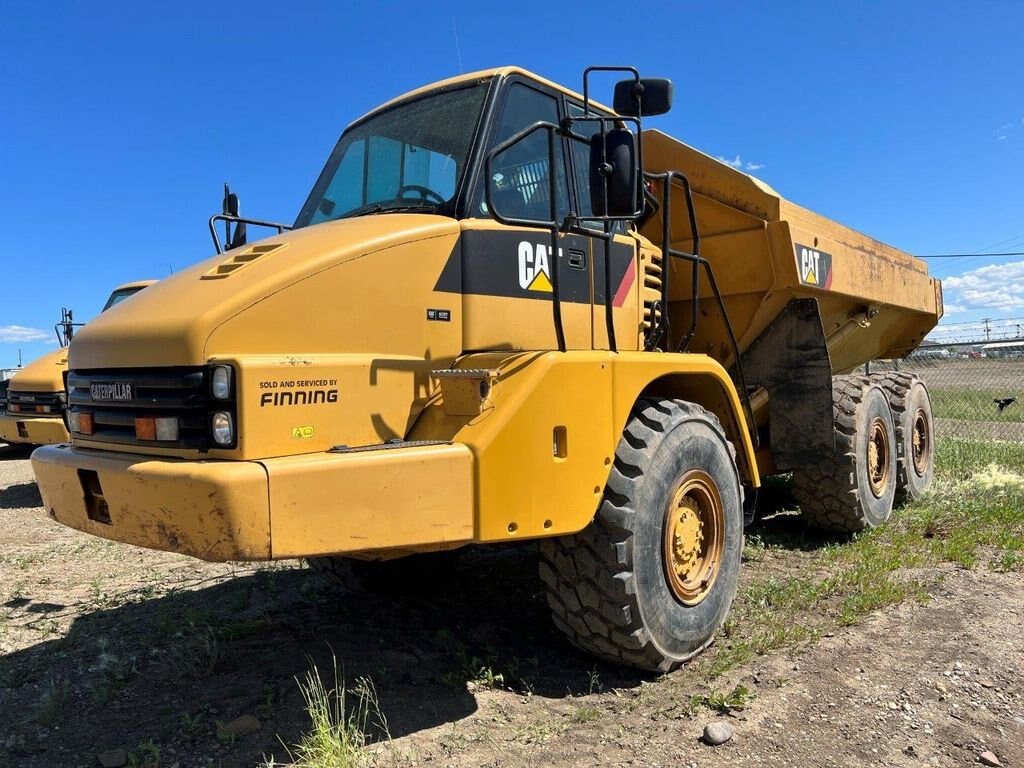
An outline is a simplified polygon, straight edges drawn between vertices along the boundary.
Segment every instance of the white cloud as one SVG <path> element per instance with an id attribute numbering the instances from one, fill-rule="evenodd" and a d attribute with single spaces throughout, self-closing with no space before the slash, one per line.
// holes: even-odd
<path id="1" fill-rule="evenodd" d="M 51 334 L 43 330 L 16 325 L 8 325 L 4 326 L 0 326 L 0 343 L 23 343 L 49 340 Z"/>
<path id="2" fill-rule="evenodd" d="M 946 301 L 946 311 L 951 312 L 950 307 L 955 307 L 959 310 L 985 310 L 997 313 L 1024 312 L 1024 260 L 1008 263 L 983 266 L 952 277 L 944 278 L 942 282 Z"/>
<path id="3" fill-rule="evenodd" d="M 760 163 L 743 161 L 740 155 L 731 160 L 719 155 L 717 159 L 722 162 L 737 170 L 756 171 L 765 167 L 765 165 Z"/>

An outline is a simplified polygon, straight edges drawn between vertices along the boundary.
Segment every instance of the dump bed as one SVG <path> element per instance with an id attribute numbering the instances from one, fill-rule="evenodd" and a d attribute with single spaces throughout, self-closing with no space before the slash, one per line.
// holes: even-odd
<path id="1" fill-rule="evenodd" d="M 793 299 L 817 299 L 833 373 L 841 373 L 872 359 L 905 356 L 918 346 L 942 315 L 941 284 L 927 274 L 927 263 L 786 200 L 767 185 L 660 132 L 644 132 L 644 170 L 655 171 L 678 170 L 686 174 L 693 188 L 701 254 L 711 262 L 741 349 L 746 350 Z M 699 298 L 702 318 L 689 350 L 709 353 L 726 361 L 730 358 L 710 286 L 702 275 Z M 670 312 L 673 328 L 685 328 L 689 321 L 692 292 L 689 263 L 673 258 L 669 264 Z M 682 193 L 673 195 L 671 214 L 671 241 L 675 249 L 691 252 L 694 244 Z M 641 230 L 655 243 L 661 242 L 661 213 Z"/>

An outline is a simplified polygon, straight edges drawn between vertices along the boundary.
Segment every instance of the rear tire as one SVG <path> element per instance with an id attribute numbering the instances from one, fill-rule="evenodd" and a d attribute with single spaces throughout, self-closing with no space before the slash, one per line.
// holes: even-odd
<path id="1" fill-rule="evenodd" d="M 646 670 L 667 672 L 704 650 L 726 618 L 737 589 L 743 534 L 742 492 L 734 451 L 716 418 L 702 407 L 681 400 L 647 399 L 638 403 L 620 441 L 601 505 L 592 523 L 578 534 L 540 541 L 540 567 L 555 625 L 579 648 L 608 660 Z"/>
<path id="2" fill-rule="evenodd" d="M 934 424 L 929 393 L 925 384 L 917 375 L 902 372 L 892 372 L 878 376 L 879 382 L 885 390 L 893 413 L 897 444 L 900 448 L 898 459 L 896 501 L 911 501 L 921 498 L 929 488 L 934 476 Z"/>
<path id="3" fill-rule="evenodd" d="M 793 491 L 804 515 L 812 526 L 829 532 L 852 533 L 882 525 L 891 516 L 897 482 L 897 446 L 893 416 L 885 393 L 879 384 L 864 376 L 849 375 L 833 377 L 834 450 L 816 463 L 793 472 Z"/>

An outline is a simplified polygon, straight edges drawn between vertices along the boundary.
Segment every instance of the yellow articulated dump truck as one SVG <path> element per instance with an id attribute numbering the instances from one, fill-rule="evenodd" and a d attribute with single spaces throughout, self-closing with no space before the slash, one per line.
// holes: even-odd
<path id="1" fill-rule="evenodd" d="M 70 438 L 65 421 L 66 410 L 64 376 L 68 362 L 67 348 L 79 324 L 74 323 L 72 311 L 64 309 L 61 321 L 54 327 L 61 347 L 24 366 L 10 379 L 5 412 L 0 413 L 0 442 L 15 444 L 41 445 L 67 442 Z M 104 306 L 104 311 L 149 285 L 155 281 L 136 281 L 115 288 Z"/>
<path id="2" fill-rule="evenodd" d="M 669 670 L 704 649 L 726 617 L 737 588 L 743 532 L 764 475 L 789 471 L 815 525 L 849 532 L 885 522 L 897 494 L 918 495 L 930 482 L 934 444 L 928 392 L 917 378 L 850 374 L 867 360 L 909 354 L 942 315 L 940 286 L 917 259 L 785 201 L 769 187 L 663 134 L 643 130 L 642 118 L 670 109 L 672 83 L 624 70 L 608 108 L 590 99 L 594 67 L 585 72 L 582 95 L 517 68 L 500 68 L 430 85 L 386 103 L 345 129 L 291 229 L 252 244 L 233 236 L 226 251 L 158 283 L 135 300 L 92 321 L 71 344 L 68 398 L 72 443 L 38 449 L 32 459 L 45 505 L 56 521 L 98 536 L 211 560 L 305 559 L 335 574 L 350 561 L 388 561 L 466 546 L 538 539 L 553 620 L 576 645 L 602 657 L 644 669 Z"/>

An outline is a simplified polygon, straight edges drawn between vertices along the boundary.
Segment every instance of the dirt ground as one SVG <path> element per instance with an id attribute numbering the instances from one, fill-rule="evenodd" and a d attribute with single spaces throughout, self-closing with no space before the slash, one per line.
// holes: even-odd
<path id="1" fill-rule="evenodd" d="M 252 766 L 273 755 L 281 762 L 308 724 L 298 684 L 313 663 L 330 680 L 333 656 L 350 686 L 360 677 L 372 678 L 391 740 L 372 748 L 381 764 L 459 766 L 749 766 L 971 766 L 988 749 L 1006 766 L 1024 766 L 1024 577 L 985 569 L 935 571 L 931 600 L 884 609 L 857 626 L 837 629 L 798 657 L 780 651 L 757 659 L 710 684 L 692 667 L 660 679 L 597 663 L 568 645 L 550 626 L 531 546 L 469 553 L 442 588 L 402 590 L 401 595 L 338 593 L 295 561 L 264 567 L 211 564 L 94 539 L 54 524 L 42 509 L 25 451 L 0 450 L 0 767 L 94 766 L 101 751 L 123 749 L 135 766 Z M 702 708 L 691 714 L 690 697 L 741 684 L 754 694 L 744 710 L 723 716 Z M 800 568 L 806 552 L 774 549 L 746 567 L 746 576 Z M 704 724 L 725 718 L 736 735 L 716 749 L 699 742 Z M 235 737 L 227 723 L 246 714 L 260 721 L 256 731 Z M 770 540 L 772 522 L 757 531 Z"/>

